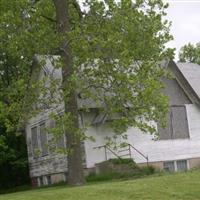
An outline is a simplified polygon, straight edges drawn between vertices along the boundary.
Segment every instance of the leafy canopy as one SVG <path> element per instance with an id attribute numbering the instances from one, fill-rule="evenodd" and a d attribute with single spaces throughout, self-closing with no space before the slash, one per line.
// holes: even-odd
<path id="1" fill-rule="evenodd" d="M 195 44 L 197 45 L 190 44 L 192 43 L 187 43 L 189 44 L 184 45 L 181 49 L 179 53 L 179 61 L 182 62 L 188 62 L 200 64 L 200 43 Z"/>
<path id="2" fill-rule="evenodd" d="M 106 115 L 108 119 L 112 119 L 109 124 L 117 132 L 122 133 L 130 126 L 138 127 L 144 131 L 155 131 L 154 127 L 148 123 L 151 121 L 162 121 L 167 110 L 167 98 L 159 91 L 163 87 L 160 79 L 165 73 L 160 65 L 160 61 L 172 56 L 172 51 L 164 46 L 172 38 L 169 32 L 170 25 L 167 21 L 163 20 L 167 6 L 161 0 L 151 1 L 138 0 L 134 1 L 124 0 L 119 1 L 109 0 L 104 1 L 90 0 L 86 0 L 82 2 L 81 6 L 74 0 L 69 1 L 69 16 L 70 30 L 65 33 L 58 33 L 56 26 L 56 20 L 54 4 L 52 0 L 41 0 L 37 1 L 19 0 L 8 1 L 6 0 L 1 0 L 0 5 L 1 10 L 0 19 L 1 27 L 0 34 L 1 40 L 0 51 L 2 60 L 0 64 L 0 76 L 2 95 L 0 105 L 4 111 L 0 113 L 3 118 L 8 121 L 8 128 L 23 118 L 27 118 L 32 111 L 34 103 L 41 96 L 39 91 L 35 97 L 32 89 L 36 88 L 42 92 L 41 85 L 36 82 L 31 82 L 30 78 L 34 70 L 33 60 L 34 54 L 47 55 L 51 55 L 60 54 L 64 49 L 61 45 L 65 41 L 64 45 L 69 45 L 73 59 L 73 73 L 70 77 L 68 91 L 59 90 L 61 97 L 67 97 L 71 90 L 77 91 L 77 95 L 82 99 L 89 99 L 100 107 L 100 112 Z M 13 124 L 7 115 L 12 116 L 15 112 L 16 118 Z M 64 117 L 69 121 L 65 124 L 70 124 L 70 117 Z M 62 66 L 62 59 L 57 67 Z M 17 62 L 8 63 L 11 59 Z M 73 128 L 68 126 L 66 128 L 70 130 Z M 23 101 L 25 96 L 28 101 Z M 6 76 L 8 80 L 4 80 Z"/>

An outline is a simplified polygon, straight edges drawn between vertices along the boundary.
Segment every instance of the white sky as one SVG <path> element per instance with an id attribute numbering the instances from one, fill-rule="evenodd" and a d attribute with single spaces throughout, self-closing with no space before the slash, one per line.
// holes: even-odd
<path id="1" fill-rule="evenodd" d="M 167 17 L 172 23 L 171 29 L 171 33 L 174 37 L 174 40 L 169 43 L 168 46 L 171 47 L 176 48 L 176 60 L 178 56 L 178 52 L 183 45 L 189 43 L 189 42 L 194 44 L 198 42 L 200 42 L 200 0 L 165 0 L 169 3 L 169 7 L 167 10 Z"/>

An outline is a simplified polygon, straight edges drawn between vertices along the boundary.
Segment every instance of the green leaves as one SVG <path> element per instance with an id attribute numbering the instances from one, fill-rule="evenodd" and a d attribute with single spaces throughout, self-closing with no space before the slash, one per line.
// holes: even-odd
<path id="1" fill-rule="evenodd" d="M 117 115 L 123 116 L 123 118 L 117 120 L 118 125 L 112 125 L 113 128 L 124 131 L 128 126 L 142 127 L 143 121 L 157 121 L 163 118 L 167 105 L 167 100 L 160 92 L 162 85 L 159 78 L 165 74 L 159 64 L 162 60 L 172 56 L 172 50 L 165 48 L 165 44 L 173 37 L 169 34 L 170 23 L 162 19 L 167 5 L 160 0 L 154 1 L 146 1 L 140 0 L 132 2 L 127 0 L 117 2 L 112 0 L 106 1 L 85 1 L 83 7 L 79 7 L 77 3 L 73 0 L 69 2 L 70 29 L 68 33 L 62 34 L 58 33 L 56 27 L 56 20 L 54 4 L 51 0 L 47 0 L 39 1 L 35 4 L 25 0 L 12 1 L 14 2 L 2 0 L 0 6 L 3 8 L 0 17 L 2 27 L 0 33 L 2 39 L 0 50 L 3 61 L 0 66 L 1 78 L 1 90 L 4 92 L 2 97 L 3 107 L 7 106 L 4 101 L 9 100 L 7 111 L 10 117 L 14 112 L 20 114 L 12 122 L 16 123 L 17 119 L 25 117 L 23 113 L 31 110 L 19 108 L 32 108 L 35 100 L 42 101 L 42 97 L 47 97 L 50 93 L 47 88 L 43 88 L 48 81 L 44 79 L 40 83 L 36 83 L 37 79 L 32 82 L 30 80 L 35 70 L 35 66 L 32 61 L 35 54 L 49 55 L 58 54 L 63 51 L 59 44 L 70 45 L 73 61 L 73 66 L 74 72 L 71 76 L 68 87 L 64 90 L 59 89 L 60 85 L 59 80 L 55 80 L 48 84 L 52 93 L 56 94 L 60 98 L 67 98 L 68 94 L 73 90 L 78 91 L 83 99 L 89 99 L 97 105 L 101 107 L 101 111 L 111 117 Z M 34 87 L 44 95 L 34 94 Z M 54 67 L 61 68 L 62 64 L 62 59 L 59 64 Z M 47 104 L 53 104 L 56 102 L 50 100 Z M 28 103 L 23 101 L 28 96 Z M 145 119 L 142 121 L 137 119 L 141 117 Z M 148 126 L 142 129 L 148 130 Z"/>
<path id="2" fill-rule="evenodd" d="M 183 46 L 180 51 L 179 54 L 179 58 L 180 62 L 190 62 L 200 64 L 200 43 L 195 44 L 197 45 L 191 45 L 193 44 L 189 43 L 188 44 Z"/>

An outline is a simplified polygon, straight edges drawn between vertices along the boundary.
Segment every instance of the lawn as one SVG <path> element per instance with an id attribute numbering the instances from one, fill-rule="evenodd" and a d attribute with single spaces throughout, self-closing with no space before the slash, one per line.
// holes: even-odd
<path id="1" fill-rule="evenodd" d="M 0 195 L 0 200 L 200 200 L 200 169 L 195 171 L 191 171 L 184 173 L 173 174 L 158 176 L 143 178 L 134 180 L 120 181 L 112 181 L 92 184 L 80 187 L 69 187 L 63 186 L 46 188 L 27 191 L 8 194 L 4 195 Z"/>

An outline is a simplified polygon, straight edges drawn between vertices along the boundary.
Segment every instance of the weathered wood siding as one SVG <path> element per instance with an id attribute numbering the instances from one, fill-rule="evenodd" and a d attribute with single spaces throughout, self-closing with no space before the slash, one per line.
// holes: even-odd
<path id="1" fill-rule="evenodd" d="M 51 120 L 48 119 L 48 113 L 44 113 L 35 117 L 30 120 L 26 127 L 26 132 L 27 146 L 28 156 L 30 175 L 32 177 L 37 177 L 52 174 L 63 173 L 67 172 L 67 159 L 66 155 L 58 155 L 54 153 L 53 153 L 49 150 L 45 149 L 45 154 L 41 154 L 44 152 L 42 151 L 44 147 L 46 148 L 46 144 L 41 144 L 41 141 L 40 132 L 37 132 L 38 139 L 38 150 L 41 151 L 38 155 L 39 156 L 34 156 L 34 152 L 32 148 L 32 144 L 31 131 L 32 128 L 36 126 L 39 131 L 40 125 L 45 123 L 46 128 L 47 127 L 51 126 Z M 51 139 L 51 135 L 47 134 L 47 140 Z"/>

